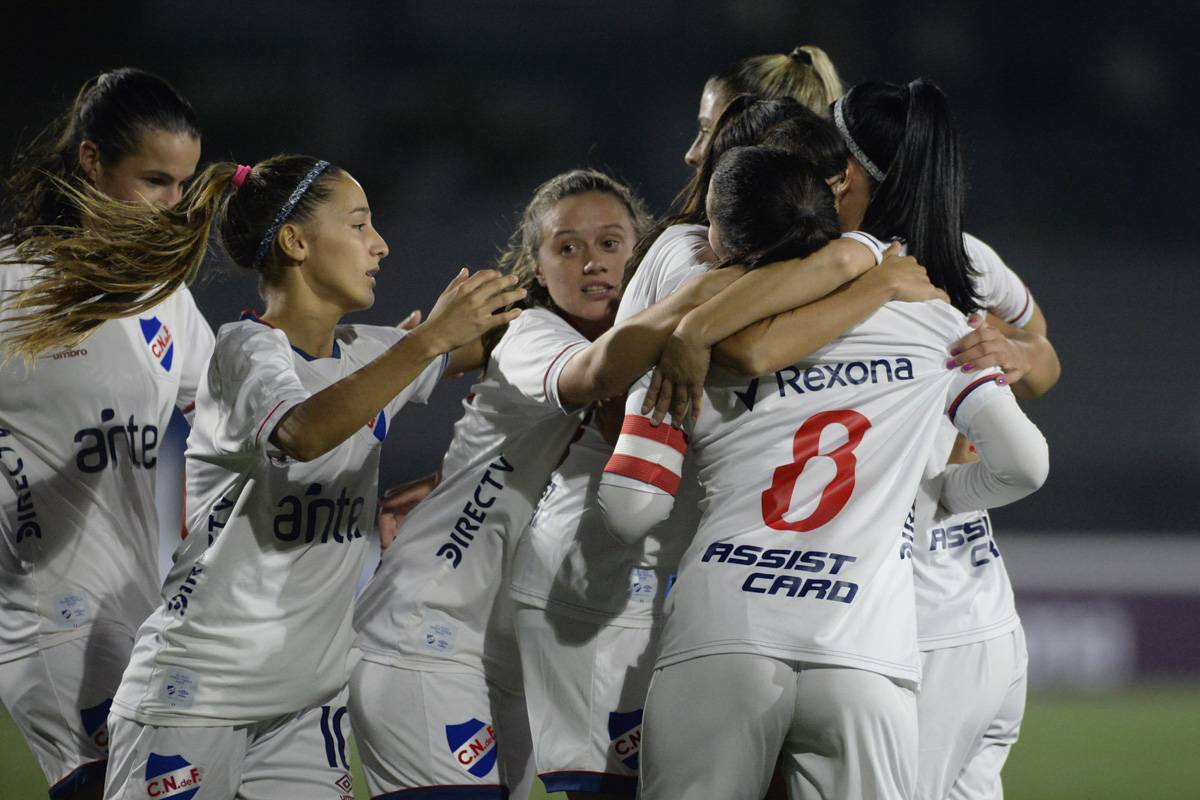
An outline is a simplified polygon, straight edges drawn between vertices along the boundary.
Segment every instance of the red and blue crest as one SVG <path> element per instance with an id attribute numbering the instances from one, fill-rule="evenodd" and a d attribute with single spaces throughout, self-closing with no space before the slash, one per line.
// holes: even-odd
<path id="1" fill-rule="evenodd" d="M 202 779 L 201 771 L 180 755 L 161 755 L 150 752 L 145 772 L 147 797 L 159 800 L 166 798 L 173 800 L 189 800 L 198 793 Z"/>
<path id="2" fill-rule="evenodd" d="M 643 708 L 628 712 L 610 712 L 608 723 L 608 732 L 617 758 L 627 767 L 632 770 L 637 770 L 639 766 L 639 757 Z"/>
<path id="3" fill-rule="evenodd" d="M 112 701 L 112 697 L 91 708 L 85 708 L 80 710 L 81 723 L 86 734 L 100 749 L 107 750 L 109 741 L 107 726 L 107 720 Z"/>
<path id="4" fill-rule="evenodd" d="M 493 727 L 473 718 L 463 723 L 446 726 L 447 740 L 451 754 L 461 767 L 477 778 L 483 778 L 494 769 L 497 759 L 496 741 Z"/>
<path id="5" fill-rule="evenodd" d="M 173 359 L 174 344 L 170 329 L 155 316 L 148 319 L 139 318 L 140 328 L 151 354 L 161 365 L 165 371 L 170 372 Z"/>
<path id="6" fill-rule="evenodd" d="M 372 432 L 375 437 L 379 442 L 383 442 L 387 433 L 387 418 L 385 410 L 381 410 L 378 414 L 375 419 L 367 423 L 367 426 Z"/>

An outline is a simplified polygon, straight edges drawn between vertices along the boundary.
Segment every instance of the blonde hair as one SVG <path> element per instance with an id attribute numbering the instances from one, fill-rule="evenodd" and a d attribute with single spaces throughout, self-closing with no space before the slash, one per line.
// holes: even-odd
<path id="1" fill-rule="evenodd" d="M 140 314 L 160 303 L 181 287 L 194 281 L 205 258 L 210 238 L 216 225 L 225 250 L 237 265 L 258 270 L 268 282 L 277 263 L 274 245 L 262 265 L 255 262 L 263 238 L 291 195 L 317 161 L 307 156 L 282 155 L 257 164 L 236 192 L 227 192 L 238 166 L 232 162 L 209 165 L 193 182 L 178 205 L 169 210 L 146 203 L 128 203 L 111 198 L 88 184 L 54 178 L 55 190 L 78 212 L 79 226 L 39 225 L 0 264 L 38 264 L 31 285 L 0 300 L 0 307 L 10 325 L 6 335 L 5 361 L 19 356 L 29 363 L 47 349 L 75 347 L 105 321 Z M 332 167 L 311 185 L 286 216 L 289 221 L 305 222 L 314 207 L 329 196 L 324 180 L 339 171 Z"/>
<path id="2" fill-rule="evenodd" d="M 827 114 L 829 105 L 843 94 L 842 83 L 830 58 L 821 48 L 811 45 L 795 47 L 790 53 L 753 56 L 742 59 L 723 72 L 709 79 L 725 84 L 733 95 L 750 94 L 769 99 L 790 97 L 817 113 Z"/>

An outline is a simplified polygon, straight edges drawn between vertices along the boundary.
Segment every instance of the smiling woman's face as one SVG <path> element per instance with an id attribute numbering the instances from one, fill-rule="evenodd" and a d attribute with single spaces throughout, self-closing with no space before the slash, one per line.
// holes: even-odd
<path id="1" fill-rule="evenodd" d="M 592 339 L 611 326 L 626 267 L 636 241 L 633 223 L 625 204 L 614 195 L 598 192 L 588 192 L 563 198 L 544 213 L 541 219 L 541 242 L 536 255 L 535 279 L 546 288 L 555 305 L 573 326 Z"/>

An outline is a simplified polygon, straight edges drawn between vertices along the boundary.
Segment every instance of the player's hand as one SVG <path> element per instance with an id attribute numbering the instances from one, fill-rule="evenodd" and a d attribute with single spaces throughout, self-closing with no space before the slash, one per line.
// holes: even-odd
<path id="1" fill-rule="evenodd" d="M 922 302 L 930 300 L 939 300 L 949 302 L 948 295 L 930 282 L 927 271 L 913 256 L 900 256 L 900 245 L 894 242 L 885 250 L 882 262 L 865 273 L 857 280 L 881 281 L 893 300 L 905 302 Z"/>
<path id="2" fill-rule="evenodd" d="M 487 331 L 516 319 L 521 309 L 500 310 L 526 297 L 526 289 L 515 287 L 519 279 L 513 275 L 505 275 L 495 270 L 483 270 L 471 275 L 465 266 L 441 294 L 420 330 L 434 345 L 436 352 L 447 352 L 477 339 Z"/>
<path id="3" fill-rule="evenodd" d="M 435 473 L 430 475 L 389 489 L 380 500 L 378 527 L 381 549 L 385 551 L 395 538 L 397 532 L 406 517 L 418 503 L 428 495 L 438 482 L 438 475 Z"/>
<path id="4" fill-rule="evenodd" d="M 422 312 L 418 309 L 414 309 L 404 320 L 399 323 L 397 327 L 402 330 L 411 331 L 421 323 L 422 317 Z"/>
<path id="5" fill-rule="evenodd" d="M 950 369 L 961 369 L 965 372 L 976 372 L 998 366 L 1004 373 L 1005 383 L 1014 384 L 1021 380 L 1031 367 L 1027 354 L 1023 348 L 1017 346 L 999 331 L 987 325 L 986 319 L 977 313 L 968 317 L 968 323 L 974 330 L 955 343 L 950 350 L 950 356 L 945 365 Z"/>
<path id="6" fill-rule="evenodd" d="M 693 422 L 699 417 L 703 396 L 703 385 L 707 375 L 711 356 L 711 349 L 689 335 L 681 326 L 671 336 L 652 375 L 650 386 L 640 412 L 651 417 L 652 425 L 660 424 L 669 412 L 674 427 L 681 427 L 689 414 Z"/>

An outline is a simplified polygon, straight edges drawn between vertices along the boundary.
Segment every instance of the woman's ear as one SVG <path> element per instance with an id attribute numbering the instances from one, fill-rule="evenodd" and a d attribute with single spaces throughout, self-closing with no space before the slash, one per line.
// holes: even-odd
<path id="1" fill-rule="evenodd" d="M 82 173 L 88 181 L 94 184 L 98 181 L 102 168 L 100 159 L 99 146 L 93 141 L 89 139 L 83 139 L 79 144 L 78 159 Z"/>
<path id="2" fill-rule="evenodd" d="M 276 236 L 275 244 L 282 252 L 288 261 L 300 264 L 304 262 L 307 257 L 307 241 L 302 226 L 289 222 L 282 226 Z"/>
<path id="3" fill-rule="evenodd" d="M 545 287 L 546 285 L 546 281 L 544 275 L 540 266 L 534 265 L 532 272 L 534 278 L 540 286 Z"/>

